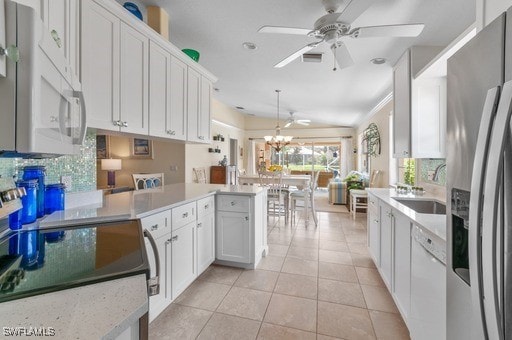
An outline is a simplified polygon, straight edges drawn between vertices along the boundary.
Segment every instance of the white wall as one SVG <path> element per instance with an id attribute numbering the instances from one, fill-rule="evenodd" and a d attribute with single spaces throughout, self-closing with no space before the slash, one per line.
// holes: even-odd
<path id="1" fill-rule="evenodd" d="M 478 31 L 491 22 L 503 12 L 512 6 L 512 0 L 476 0 L 476 17 Z"/>

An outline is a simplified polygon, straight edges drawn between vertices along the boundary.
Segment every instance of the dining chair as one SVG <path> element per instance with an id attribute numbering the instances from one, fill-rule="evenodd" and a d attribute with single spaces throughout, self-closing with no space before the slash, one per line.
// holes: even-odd
<path id="1" fill-rule="evenodd" d="M 194 175 L 195 177 L 194 182 L 197 183 L 207 183 L 206 173 L 206 169 L 203 167 L 199 167 L 201 168 L 193 168 Z"/>
<path id="2" fill-rule="evenodd" d="M 356 216 L 357 209 L 364 209 L 365 213 L 367 211 L 368 203 L 368 194 L 366 189 L 350 189 L 350 199 L 349 206 L 354 220 Z M 369 187 L 374 187 L 378 180 L 379 176 L 381 172 L 380 170 L 373 170 L 370 178 Z"/>
<path id="3" fill-rule="evenodd" d="M 309 187 L 304 188 L 301 190 L 291 191 L 289 196 L 291 205 L 290 210 L 291 216 L 291 220 L 292 226 L 296 219 L 296 211 L 305 211 L 305 222 L 308 223 L 309 221 L 309 205 L 311 205 L 312 210 L 314 213 L 314 193 L 318 186 L 318 179 L 320 174 L 320 170 L 312 173 Z M 314 217 L 315 225 L 317 224 L 317 219 Z"/>
<path id="4" fill-rule="evenodd" d="M 160 187 L 164 185 L 164 173 L 153 173 L 149 174 L 132 174 L 133 179 L 135 188 L 135 190 L 147 189 L 151 188 Z"/>
<path id="5" fill-rule="evenodd" d="M 267 188 L 267 216 L 273 215 L 274 216 L 278 216 L 278 220 L 282 214 L 285 216 L 285 224 L 288 224 L 289 204 L 289 191 L 282 182 L 283 173 L 280 171 L 261 171 L 258 173 L 259 177 L 260 186 Z"/>

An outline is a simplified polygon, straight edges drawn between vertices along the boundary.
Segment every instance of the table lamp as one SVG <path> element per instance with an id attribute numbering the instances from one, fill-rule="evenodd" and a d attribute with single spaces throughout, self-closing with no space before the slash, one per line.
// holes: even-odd
<path id="1" fill-rule="evenodd" d="M 122 169 L 121 164 L 122 164 L 121 159 L 102 159 L 101 162 L 101 169 L 107 171 L 108 171 L 108 187 L 112 187 L 111 188 L 115 187 L 115 172 L 116 170 L 120 170 Z"/>

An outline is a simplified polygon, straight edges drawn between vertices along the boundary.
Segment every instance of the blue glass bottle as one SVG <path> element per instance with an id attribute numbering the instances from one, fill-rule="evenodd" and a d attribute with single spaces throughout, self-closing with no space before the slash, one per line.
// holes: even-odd
<path id="1" fill-rule="evenodd" d="M 39 185 L 37 192 L 37 218 L 43 217 L 45 213 L 44 210 L 45 181 L 46 173 L 46 166 L 36 165 L 34 166 L 25 166 L 23 169 L 23 180 L 31 180 L 36 179 Z"/>
<path id="2" fill-rule="evenodd" d="M 56 211 L 63 210 L 65 209 L 65 185 L 61 183 L 57 183 L 55 184 L 50 184 L 46 185 L 45 194 L 45 214 L 50 214 Z M 63 239 L 65 235 L 65 231 L 58 231 L 56 232 L 52 232 L 46 233 L 46 241 L 50 243 L 58 242 Z"/>
<path id="3" fill-rule="evenodd" d="M 37 196 L 38 180 L 20 180 L 16 182 L 17 187 L 21 187 L 25 188 L 26 195 L 21 198 L 23 207 L 21 214 L 21 224 L 27 224 L 35 222 L 37 218 Z"/>

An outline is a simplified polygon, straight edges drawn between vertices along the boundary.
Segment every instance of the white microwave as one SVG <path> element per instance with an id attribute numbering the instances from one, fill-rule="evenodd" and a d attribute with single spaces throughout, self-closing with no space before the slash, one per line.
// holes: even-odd
<path id="1" fill-rule="evenodd" d="M 85 137 L 86 129 L 86 110 L 80 84 L 56 43 L 34 9 L 14 2 L 6 0 L 4 8 L 0 8 L 0 61 L 0 157 L 12 157 L 39 158 L 78 153 Z M 1 34 L 5 26 L 5 37 Z M 16 58 L 16 47 L 20 58 Z M 6 66 L 3 73 L 2 65 Z M 0 0 L 0 6 L 4 0 Z"/>

